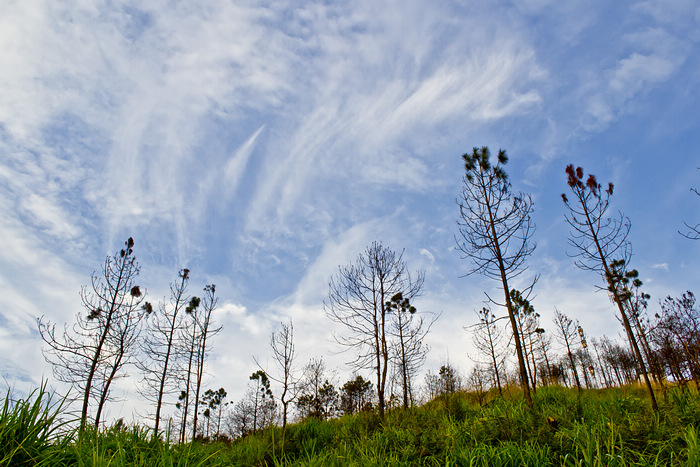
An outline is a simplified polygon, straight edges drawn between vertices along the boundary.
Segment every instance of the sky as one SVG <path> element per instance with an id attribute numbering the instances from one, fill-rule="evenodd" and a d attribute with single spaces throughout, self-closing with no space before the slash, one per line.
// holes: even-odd
<path id="1" fill-rule="evenodd" d="M 351 263 L 375 240 L 402 254 L 410 271 L 425 270 L 424 294 L 413 304 L 421 311 L 442 314 L 425 341 L 431 348 L 425 368 L 435 371 L 447 360 L 466 374 L 473 365 L 474 348 L 464 327 L 475 323 L 486 294 L 498 294 L 498 284 L 481 276 L 465 276 L 472 266 L 455 248 L 463 153 L 480 146 L 507 150 L 512 190 L 532 194 L 537 246 L 515 288 L 540 274 L 532 303 L 549 329 L 555 307 L 580 322 L 589 337 L 620 337 L 622 329 L 596 275 L 574 267 L 560 194 L 567 190 L 564 168 L 571 163 L 616 186 L 611 209 L 631 219 L 632 267 L 638 269 L 654 311 L 663 297 L 697 289 L 699 242 L 685 239 L 677 232 L 700 221 L 700 200 L 689 188 L 700 187 L 700 6 L 693 0 L 605 1 L 601 0 L 425 1 L 176 1 L 0 0 L 0 265 L 0 370 L 3 385 L 25 393 L 46 378 L 59 388 L 43 358 L 36 317 L 60 324 L 73 322 L 81 309 L 79 291 L 130 235 L 141 270 L 139 281 L 153 303 L 166 298 L 180 268 L 190 268 L 190 293 L 199 295 L 206 284 L 214 283 L 221 302 L 215 316 L 223 331 L 213 340 L 206 387 L 225 387 L 233 401 L 240 397 L 255 366 L 253 359 L 270 362 L 269 335 L 281 321 L 293 320 L 300 366 L 313 357 L 323 357 L 341 385 L 351 373 L 332 332 L 343 332 L 324 315 L 329 280 L 339 266 Z M 131 369 L 131 378 L 120 381 L 107 417 L 133 418 L 143 409 L 133 390 L 139 376 Z"/>

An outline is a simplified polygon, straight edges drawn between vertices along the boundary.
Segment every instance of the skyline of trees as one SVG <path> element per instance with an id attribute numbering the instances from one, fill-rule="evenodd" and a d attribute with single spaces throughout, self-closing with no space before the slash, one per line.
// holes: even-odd
<path id="1" fill-rule="evenodd" d="M 443 394 L 470 387 L 483 391 L 492 386 L 501 390 L 501 377 L 505 386 L 513 384 L 513 364 L 508 354 L 520 339 L 522 355 L 518 360 L 518 377 L 522 383 L 523 361 L 529 390 L 553 383 L 582 386 L 581 375 L 587 388 L 627 384 L 647 375 L 646 367 L 659 385 L 670 378 L 683 384 L 700 381 L 700 340 L 698 336 L 700 321 L 694 296 L 690 290 L 677 299 L 669 297 L 661 301 L 661 311 L 653 317 L 646 315 L 650 295 L 641 291 L 637 270 L 627 270 L 628 259 L 626 242 L 630 222 L 620 213 L 620 219 L 613 222 L 613 236 L 608 238 L 612 253 L 598 256 L 604 256 L 602 269 L 607 281 L 606 289 L 620 310 L 623 321 L 629 319 L 630 350 L 604 336 L 598 341 L 591 339 L 592 347 L 569 349 L 563 359 L 545 338 L 556 333 L 546 334 L 526 295 L 511 288 L 508 295 L 517 329 L 499 356 L 492 341 L 489 358 L 491 365 L 479 366 L 465 379 L 452 365 L 444 364 L 436 375 L 429 370 L 423 388 L 414 388 L 415 375 L 428 350 L 419 346 L 414 355 L 418 363 L 413 370 L 413 379 L 409 378 L 404 339 L 413 335 L 419 343 L 429 329 L 413 334 L 422 326 L 411 327 L 417 309 L 403 294 L 407 289 L 411 298 L 419 296 L 425 274 L 420 270 L 415 281 L 410 278 L 401 283 L 404 287 L 386 288 L 396 292 L 388 299 L 389 293 L 379 294 L 385 300 L 374 300 L 372 310 L 383 313 L 384 348 L 379 338 L 379 368 L 376 386 L 359 374 L 341 386 L 333 377 L 317 379 L 315 387 L 308 377 L 305 383 L 311 389 L 295 400 L 296 381 L 287 379 L 286 358 L 290 355 L 288 343 L 281 339 L 276 350 L 281 358 L 282 379 L 271 378 L 263 371 L 257 371 L 255 395 L 267 404 L 263 418 L 258 419 L 258 405 L 254 403 L 252 420 L 242 413 L 242 435 L 252 426 L 253 432 L 258 430 L 262 419 L 267 423 L 287 422 L 287 403 L 297 402 L 297 417 L 315 417 L 324 419 L 373 407 L 380 412 L 400 406 L 408 407 L 414 400 L 425 400 L 426 394 Z M 148 302 L 141 306 L 146 294 L 137 286 L 129 288 L 130 300 L 136 313 L 124 321 L 114 323 L 115 337 L 109 339 L 110 357 L 116 359 L 111 366 L 99 357 L 94 358 L 98 365 L 104 365 L 99 396 L 90 395 L 97 403 L 94 426 L 98 428 L 111 385 L 123 366 L 136 361 L 133 350 L 138 341 L 150 343 L 140 349 L 152 362 L 160 359 L 163 368 L 141 362 L 139 369 L 147 375 L 156 375 L 157 397 L 150 393 L 156 404 L 155 428 L 158 432 L 163 407 L 179 405 L 181 419 L 178 435 L 183 443 L 189 429 L 193 438 L 203 433 L 197 427 L 199 417 L 206 417 L 207 432 L 213 416 L 210 398 L 200 398 L 207 338 L 222 328 L 214 327 L 209 331 L 211 313 L 216 305 L 213 285 L 205 287 L 205 298 L 209 297 L 209 315 L 200 313 L 200 299 L 187 294 L 188 268 L 178 272 L 179 283 L 171 284 L 171 301 L 155 308 Z M 488 162 L 488 152 L 483 148 L 471 154 L 472 169 L 492 170 L 500 184 L 508 181 L 500 166 L 508 162 L 503 151 L 495 167 Z M 569 166 L 566 172 L 575 186 L 591 193 L 595 202 L 612 194 L 612 184 L 605 192 L 594 178 L 583 184 L 583 174 Z M 528 223 L 517 239 L 523 243 L 518 252 L 528 252 L 512 270 L 519 274 L 525 257 L 535 248 L 527 243 L 534 227 Z M 269 381 L 281 383 L 285 409 L 281 413 Z M 398 264 L 396 278 L 408 269 L 401 256 L 393 256 L 383 264 Z M 126 241 L 127 248 L 107 260 L 116 262 L 118 256 L 128 259 L 132 255 L 133 239 Z M 214 404 L 218 410 L 216 437 L 220 435 L 226 403 Z M 106 308 L 97 306 L 83 320 L 99 322 Z M 365 253 L 377 248 L 376 263 L 389 250 L 376 241 Z M 49 324 L 39 320 L 39 327 L 50 341 Z M 163 336 L 160 347 L 155 346 L 152 337 L 154 330 Z M 516 209 L 527 216 L 532 209 L 526 203 Z M 149 326 L 141 336 L 141 317 L 147 317 Z M 578 260 L 594 260 L 588 249 Z M 489 316 L 492 328 L 503 317 Z M 341 280 L 338 275 L 331 278 L 330 288 L 332 297 L 334 280 Z M 490 273 L 496 278 L 503 273 L 494 269 Z M 245 405 L 238 401 L 237 407 L 246 413 Z M 171 357 L 173 362 L 172 374 L 168 368 Z M 582 269 L 595 269 L 589 264 L 584 264 Z M 193 421 L 188 417 L 193 405 Z M 569 223 L 578 221 L 573 217 L 568 217 Z M 82 425 L 87 424 L 87 417 L 82 417 Z M 293 396 L 285 400 L 287 390 Z M 579 326 L 580 340 L 585 341 Z M 175 402 L 178 389 L 181 397 Z M 165 414 L 164 419 L 177 415 Z"/>

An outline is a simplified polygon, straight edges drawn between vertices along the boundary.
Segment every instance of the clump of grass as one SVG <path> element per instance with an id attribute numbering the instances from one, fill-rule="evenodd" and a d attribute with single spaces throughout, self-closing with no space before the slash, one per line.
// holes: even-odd
<path id="1" fill-rule="evenodd" d="M 60 459 L 66 455 L 68 445 L 74 436 L 74 431 L 68 428 L 67 421 L 60 421 L 59 416 L 63 404 L 63 400 L 56 402 L 48 391 L 45 382 L 39 388 L 33 391 L 26 399 L 12 400 L 12 394 L 8 388 L 0 416 L 0 465 L 8 465 L 19 466 L 48 464 L 48 459 L 52 459 L 50 463 L 60 463 Z"/>

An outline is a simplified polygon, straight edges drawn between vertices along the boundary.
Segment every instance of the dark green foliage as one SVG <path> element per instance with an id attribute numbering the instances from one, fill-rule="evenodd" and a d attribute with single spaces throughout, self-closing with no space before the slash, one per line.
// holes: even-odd
<path id="1" fill-rule="evenodd" d="M 363 411 L 372 410 L 373 406 L 371 400 L 373 396 L 373 386 L 371 381 L 365 380 L 362 376 L 358 375 L 353 379 L 348 381 L 342 386 L 340 393 L 340 410 L 346 415 L 351 415 Z"/>

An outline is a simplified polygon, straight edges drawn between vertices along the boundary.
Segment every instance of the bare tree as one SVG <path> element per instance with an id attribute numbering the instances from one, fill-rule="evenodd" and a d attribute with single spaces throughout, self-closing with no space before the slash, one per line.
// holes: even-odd
<path id="1" fill-rule="evenodd" d="M 281 323 L 280 327 L 277 331 L 273 331 L 270 338 L 270 346 L 273 352 L 273 359 L 278 371 L 278 376 L 274 377 L 268 374 L 270 379 L 282 385 L 282 392 L 280 398 L 282 406 L 283 432 L 286 428 L 288 416 L 289 404 L 296 399 L 298 392 L 298 379 L 295 374 L 294 362 L 296 358 L 296 353 L 294 344 L 293 327 L 291 318 L 288 323 Z M 255 360 L 257 365 L 262 369 L 261 365 Z"/>
<path id="2" fill-rule="evenodd" d="M 601 337 L 601 348 L 606 365 L 612 370 L 620 386 L 627 384 L 632 384 L 638 380 L 639 370 L 636 363 L 635 355 L 628 349 L 605 336 Z"/>
<path id="3" fill-rule="evenodd" d="M 196 345 L 196 372 L 195 395 L 195 402 L 193 426 L 193 438 L 196 436 L 198 419 L 198 408 L 200 397 L 200 389 L 202 384 L 206 359 L 209 349 L 210 341 L 209 339 L 220 332 L 222 328 L 221 326 L 215 327 L 212 321 L 212 314 L 218 303 L 218 299 L 215 295 L 216 288 L 215 284 L 211 284 L 204 287 L 204 295 L 202 298 L 202 307 L 200 313 L 195 314 L 195 321 L 198 331 Z"/>
<path id="4" fill-rule="evenodd" d="M 501 375 L 503 371 L 505 363 L 505 354 L 500 348 L 503 342 L 503 335 L 501 330 L 496 324 L 497 319 L 489 308 L 483 306 L 482 310 L 478 311 L 479 321 L 474 327 L 474 331 L 472 337 L 475 347 L 482 353 L 486 354 L 489 360 L 488 364 L 491 368 L 494 376 L 494 381 L 495 385 L 498 389 L 499 394 L 502 394 Z M 478 364 L 484 363 L 477 361 Z"/>
<path id="5" fill-rule="evenodd" d="M 250 407 L 251 403 L 246 396 L 245 398 L 238 401 L 230 412 L 227 421 L 228 435 L 233 439 L 244 437 L 251 433 L 252 433 L 252 414 L 253 412 Z M 208 420 L 205 409 L 205 418 Z"/>
<path id="6" fill-rule="evenodd" d="M 249 377 L 249 382 L 247 390 L 244 397 L 236 403 L 230 414 L 228 421 L 228 427 L 229 435 L 234 438 L 243 437 L 253 434 L 270 426 L 275 422 L 277 411 L 276 403 L 270 388 L 270 381 L 263 370 L 258 370 Z"/>
<path id="7" fill-rule="evenodd" d="M 472 370 L 467 378 L 466 385 L 471 397 L 473 397 L 478 404 L 483 405 L 489 388 L 487 384 L 487 380 L 492 370 L 488 367 L 489 366 L 477 364 Z"/>
<path id="8" fill-rule="evenodd" d="M 661 303 L 661 312 L 657 320 L 656 328 L 659 335 L 657 339 L 661 343 L 668 342 L 666 349 L 667 355 L 673 359 L 681 374 L 685 373 L 682 379 L 692 378 L 700 388 L 700 309 L 696 305 L 696 299 L 692 291 L 687 291 L 678 298 L 667 297 Z M 673 355 L 669 354 L 668 350 L 674 350 Z"/>
<path id="9" fill-rule="evenodd" d="M 559 336 L 566 348 L 568 360 L 572 370 L 579 393 L 581 390 L 581 385 L 577 370 L 577 367 L 574 358 L 574 352 L 572 348 L 577 339 L 577 331 L 578 323 L 573 321 L 573 320 L 555 308 L 555 313 L 554 324 L 559 332 Z"/>
<path id="10" fill-rule="evenodd" d="M 270 383 L 269 379 L 264 371 L 258 370 L 252 374 L 249 378 L 253 385 L 252 390 L 248 396 L 253 413 L 253 434 L 273 424 L 275 418 L 276 406 L 272 392 L 270 388 Z"/>
<path id="11" fill-rule="evenodd" d="M 547 385 L 549 380 L 551 380 L 552 376 L 552 366 L 550 363 L 548 356 L 548 352 L 551 347 L 551 339 L 548 334 L 545 337 L 545 329 L 541 327 L 537 327 L 534 331 L 537 337 L 537 341 L 540 345 L 539 349 L 538 349 L 541 353 L 545 363 L 544 369 L 546 369 L 547 380 L 543 376 L 542 379 L 544 385 Z M 545 374 L 543 370 L 541 374 Z"/>
<path id="12" fill-rule="evenodd" d="M 182 417 L 180 431 L 180 442 L 184 444 L 186 437 L 186 431 L 188 418 L 191 387 L 193 382 L 192 379 L 196 374 L 195 368 L 198 358 L 196 354 L 198 349 L 198 343 L 201 338 L 196 320 L 196 313 L 200 303 L 200 298 L 193 296 L 185 310 L 192 319 L 181 328 L 179 341 L 183 347 L 182 349 L 187 356 L 187 368 L 183 369 L 181 377 L 185 384 L 185 389 L 181 391 L 179 402 L 175 404 L 177 408 L 182 410 Z"/>
<path id="13" fill-rule="evenodd" d="M 488 147 L 474 148 L 471 154 L 467 153 L 462 156 L 465 166 L 462 193 L 457 202 L 460 212 L 459 227 L 460 237 L 455 239 L 459 250 L 468 258 L 474 262 L 474 267 L 466 275 L 479 273 L 500 282 L 504 296 L 505 304 L 498 304 L 507 308 L 518 360 L 521 386 L 528 406 L 532 406 L 527 369 L 513 303 L 510 296 L 509 282 L 527 269 L 524 264 L 527 257 L 534 251 L 535 245 L 529 241 L 535 228 L 530 216 L 532 209 L 532 200 L 526 193 L 515 196 L 509 191 L 511 186 L 506 173 L 503 168 L 508 159 L 504 150 L 499 150 L 495 165 L 491 162 Z"/>
<path id="14" fill-rule="evenodd" d="M 38 326 L 42 339 L 50 347 L 43 352 L 46 360 L 53 365 L 53 372 L 57 379 L 70 384 L 79 390 L 82 398 L 81 429 L 86 427 L 90 401 L 95 400 L 98 406 L 94 420 L 95 430 L 98 428 L 103 408 L 109 397 L 112 382 L 123 375 L 125 366 L 133 361 L 136 340 L 139 335 L 141 320 L 141 305 L 144 295 L 139 286 L 134 283 L 140 270 L 133 254 L 134 238 L 129 238 L 122 250 L 113 256 L 107 256 L 100 275 L 92 273 L 90 286 L 84 286 L 80 293 L 83 306 L 88 314 L 78 314 L 76 323 L 71 327 L 66 324 L 61 335 L 57 337 L 55 326 L 38 318 Z"/>
<path id="15" fill-rule="evenodd" d="M 183 269 L 178 274 L 179 282 L 170 284 L 171 296 L 169 307 L 163 302 L 155 311 L 150 303 L 145 303 L 151 317 L 147 333 L 141 344 L 144 360 L 138 364 L 143 374 L 143 385 L 140 389 L 141 396 L 155 404 L 154 429 L 154 435 L 159 435 L 162 408 L 165 396 L 176 393 L 178 389 L 174 362 L 178 361 L 183 355 L 179 347 L 181 343 L 178 338 L 183 325 L 183 316 L 181 312 L 190 299 L 187 295 L 187 283 L 189 279 L 189 269 Z"/>
<path id="16" fill-rule="evenodd" d="M 646 312 L 649 300 L 651 296 L 641 290 L 642 282 L 639 278 L 639 272 L 635 269 L 625 271 L 625 265 L 624 261 L 618 260 L 613 260 L 610 265 L 612 270 L 615 284 L 618 290 L 618 294 L 622 299 L 634 332 L 639 339 L 639 344 L 641 344 L 642 354 L 648 367 L 657 383 L 663 384 L 663 377 L 660 373 L 658 364 L 650 347 L 647 335 L 648 329 L 648 319 Z"/>
<path id="17" fill-rule="evenodd" d="M 613 184 L 609 183 L 607 189 L 603 191 L 595 176 L 590 173 L 585 183 L 583 182 L 584 174 L 582 167 L 574 168 L 573 164 L 566 167 L 567 182 L 575 198 L 571 204 L 564 193 L 562 198 L 569 211 L 566 220 L 572 229 L 569 238 L 569 243 L 574 249 L 575 265 L 581 269 L 595 272 L 603 276 L 612 300 L 617 305 L 624 328 L 649 394 L 653 409 L 657 411 L 658 407 L 652 386 L 638 345 L 625 309 L 625 301 L 629 298 L 620 293 L 619 281 L 621 276 L 611 267 L 612 261 L 617 260 L 621 265 L 617 272 L 621 272 L 629 262 L 631 254 L 631 248 L 627 239 L 631 226 L 630 220 L 621 213 L 614 218 L 606 217 L 613 190 Z"/>
<path id="18" fill-rule="evenodd" d="M 684 221 L 684 223 L 688 231 L 684 232 L 679 231 L 678 233 L 686 238 L 693 240 L 700 240 L 700 223 L 696 223 L 695 225 L 691 225 Z M 696 195 L 700 196 L 700 193 L 697 188 L 691 188 L 690 191 L 695 193 Z"/>
<path id="19" fill-rule="evenodd" d="M 390 357 L 389 327 L 391 322 L 390 310 L 386 305 L 393 296 L 401 291 L 403 298 L 410 300 L 419 295 L 424 282 L 424 272 L 419 272 L 414 280 L 407 269 L 402 256 L 374 241 L 357 260 L 355 264 L 339 267 L 338 273 L 331 278 L 329 284 L 329 300 L 324 306 L 327 316 L 334 321 L 343 324 L 348 334 L 334 336 L 338 343 L 350 350 L 357 352 L 357 357 L 349 363 L 356 369 L 372 369 L 376 371 L 379 412 L 383 418 L 386 405 L 385 390 Z"/>
<path id="20" fill-rule="evenodd" d="M 614 384 L 609 370 L 602 359 L 599 350 L 600 344 L 594 337 L 591 341 L 596 357 L 598 372 L 602 375 L 605 385 L 609 388 Z"/>
<path id="21" fill-rule="evenodd" d="M 523 295 L 519 290 L 511 289 L 510 294 L 512 302 L 514 306 L 519 330 L 521 335 L 521 339 L 526 366 L 533 391 L 535 391 L 537 386 L 537 367 L 535 347 L 537 331 L 539 329 L 539 314 L 535 312 L 534 308 L 528 299 L 530 294 Z"/>

